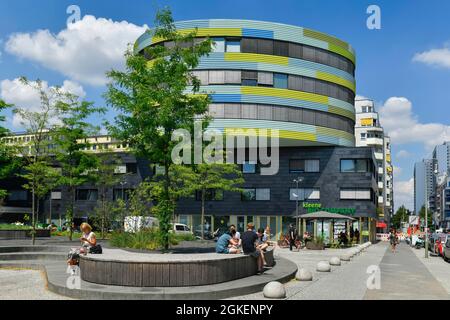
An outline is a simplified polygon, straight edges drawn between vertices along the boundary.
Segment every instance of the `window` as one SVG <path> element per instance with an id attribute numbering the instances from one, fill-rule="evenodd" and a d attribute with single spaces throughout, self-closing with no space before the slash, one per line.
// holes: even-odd
<path id="1" fill-rule="evenodd" d="M 372 168 L 371 167 L 371 163 L 369 159 L 341 159 L 341 172 L 358 172 L 360 173 L 371 172 Z"/>
<path id="2" fill-rule="evenodd" d="M 243 189 L 241 196 L 242 201 L 270 201 L 270 189 L 266 188 L 245 188 L 247 189 Z"/>
<path id="3" fill-rule="evenodd" d="M 290 191 L 290 200 L 292 201 L 296 201 L 298 196 L 298 201 L 316 200 L 320 200 L 320 189 L 318 188 L 299 188 L 297 191 L 297 188 L 291 188 Z"/>
<path id="4" fill-rule="evenodd" d="M 279 41 L 274 41 L 274 48 L 273 46 L 274 53 L 272 54 L 279 56 L 286 56 L 286 58 L 289 54 L 289 45 L 287 42 Z"/>
<path id="5" fill-rule="evenodd" d="M 257 86 L 258 84 L 258 72 L 254 71 L 242 71 L 242 85 L 245 86 Z"/>
<path id="6" fill-rule="evenodd" d="M 277 88 L 287 89 L 288 87 L 288 76 L 285 74 L 274 73 L 273 75 L 274 87 Z"/>
<path id="7" fill-rule="evenodd" d="M 129 173 L 133 174 L 137 174 L 138 169 L 137 167 L 137 163 L 126 163 L 126 172 Z"/>
<path id="8" fill-rule="evenodd" d="M 28 197 L 28 194 L 26 190 L 13 190 L 9 192 L 8 196 L 8 200 L 11 201 L 26 201 Z"/>
<path id="9" fill-rule="evenodd" d="M 319 160 L 311 159 L 305 159 L 307 160 L 299 159 L 291 159 L 289 165 L 289 169 L 290 173 L 294 173 L 313 172 L 320 172 L 320 162 Z"/>
<path id="10" fill-rule="evenodd" d="M 76 200 L 83 201 L 94 201 L 98 200 L 98 190 L 96 189 L 77 189 L 76 192 Z"/>
<path id="11" fill-rule="evenodd" d="M 257 47 L 257 41 L 256 39 L 244 38 L 241 41 L 241 52 L 248 53 L 256 53 L 258 52 Z"/>
<path id="12" fill-rule="evenodd" d="M 241 118 L 241 105 L 239 104 L 228 104 L 224 107 L 225 117 L 226 118 L 236 119 Z"/>
<path id="13" fill-rule="evenodd" d="M 212 52 L 225 52 L 225 42 L 224 38 L 212 38 L 213 43 L 214 42 L 212 50 Z"/>
<path id="14" fill-rule="evenodd" d="M 225 84 L 241 84 L 241 71 L 240 71 L 228 70 L 230 71 L 225 71 Z"/>
<path id="15" fill-rule="evenodd" d="M 205 200 L 208 201 L 219 201 L 223 200 L 223 190 L 208 189 L 205 193 Z M 202 197 L 202 191 L 197 191 L 196 194 L 196 199 L 197 201 L 201 201 Z"/>
<path id="16" fill-rule="evenodd" d="M 372 191 L 369 189 L 358 189 L 342 188 L 340 191 L 340 199 L 343 200 L 372 200 Z"/>
<path id="17" fill-rule="evenodd" d="M 62 192 L 60 191 L 52 191 L 50 197 L 51 195 L 51 199 L 54 200 L 61 200 L 62 198 Z"/>
<path id="18" fill-rule="evenodd" d="M 300 59 L 304 58 L 303 57 L 302 49 L 302 45 L 293 43 L 289 43 L 289 57 Z"/>
<path id="19" fill-rule="evenodd" d="M 199 71 L 193 71 L 192 74 L 194 76 L 199 80 L 201 85 L 208 85 L 209 83 L 208 79 L 209 77 L 209 72 L 206 70 L 203 70 Z"/>
<path id="20" fill-rule="evenodd" d="M 273 86 L 273 73 L 271 72 L 258 72 L 258 85 Z"/>
<path id="21" fill-rule="evenodd" d="M 242 172 L 246 174 L 252 174 L 256 173 L 256 164 L 253 162 L 244 162 L 242 165 Z"/>
<path id="22" fill-rule="evenodd" d="M 273 55 L 273 40 L 263 39 L 257 39 L 258 53 L 261 54 Z"/>
<path id="23" fill-rule="evenodd" d="M 366 140 L 366 133 L 361 133 L 360 136 L 361 136 L 361 140 L 364 140 L 362 141 Z"/>
<path id="24" fill-rule="evenodd" d="M 226 43 L 226 52 L 241 52 L 241 47 L 240 40 L 236 40 L 232 39 L 234 40 L 227 40 Z"/>
<path id="25" fill-rule="evenodd" d="M 255 201 L 256 199 L 256 189 L 243 189 L 241 196 L 241 200 L 244 201 Z"/>
<path id="26" fill-rule="evenodd" d="M 209 84 L 224 84 L 225 80 L 225 71 L 217 70 L 212 70 L 210 71 L 209 72 Z"/>
<path id="27" fill-rule="evenodd" d="M 258 105 L 254 104 L 242 104 L 241 106 L 242 114 L 242 118 L 247 119 L 257 119 L 258 113 Z"/>
<path id="28" fill-rule="evenodd" d="M 113 200 L 115 201 L 121 199 L 121 200 L 128 201 L 130 197 L 130 193 L 134 190 L 132 189 L 128 189 L 117 188 L 113 189 Z"/>

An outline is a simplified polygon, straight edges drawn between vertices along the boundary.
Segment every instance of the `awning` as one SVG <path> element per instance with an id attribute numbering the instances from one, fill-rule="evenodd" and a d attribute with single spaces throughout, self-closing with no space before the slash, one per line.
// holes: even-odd
<path id="1" fill-rule="evenodd" d="M 376 228 L 387 228 L 387 225 L 384 221 L 380 221 L 376 223 Z"/>

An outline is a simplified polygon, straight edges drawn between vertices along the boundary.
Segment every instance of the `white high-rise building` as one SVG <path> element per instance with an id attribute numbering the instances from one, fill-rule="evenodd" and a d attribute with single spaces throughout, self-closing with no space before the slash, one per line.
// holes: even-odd
<path id="1" fill-rule="evenodd" d="M 384 210 L 379 215 L 380 220 L 389 221 L 393 213 L 394 204 L 393 203 L 393 167 L 391 161 L 391 148 L 390 137 L 384 134 L 384 130 L 380 123 L 378 113 L 375 109 L 374 102 L 368 99 L 363 99 L 359 100 L 355 100 L 356 119 L 355 126 L 355 143 L 357 147 L 374 147 L 374 155 L 377 161 L 378 167 L 378 187 L 379 191 L 378 202 L 378 206 Z"/>

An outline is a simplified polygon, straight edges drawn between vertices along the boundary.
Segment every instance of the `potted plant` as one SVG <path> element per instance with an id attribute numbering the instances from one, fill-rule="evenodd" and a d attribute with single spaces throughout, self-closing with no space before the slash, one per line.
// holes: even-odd
<path id="1" fill-rule="evenodd" d="M 307 249 L 312 250 L 325 250 L 324 239 L 322 236 L 316 236 L 313 241 L 311 241 L 307 242 L 306 247 Z"/>

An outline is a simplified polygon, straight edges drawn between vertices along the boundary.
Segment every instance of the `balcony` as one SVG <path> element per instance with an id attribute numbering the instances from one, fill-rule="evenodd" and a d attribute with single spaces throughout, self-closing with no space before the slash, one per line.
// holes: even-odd
<path id="1" fill-rule="evenodd" d="M 366 138 L 366 140 L 365 140 L 367 144 L 367 145 L 374 146 L 383 146 L 383 140 L 382 138 L 370 137 L 371 138 Z"/>
<path id="2" fill-rule="evenodd" d="M 378 160 L 383 160 L 384 158 L 383 153 L 381 152 L 374 152 L 375 159 Z"/>
<path id="3" fill-rule="evenodd" d="M 378 187 L 379 189 L 383 189 L 384 187 L 384 183 L 382 182 L 378 182 Z"/>
<path id="4" fill-rule="evenodd" d="M 378 169 L 378 173 L 379 175 L 383 175 L 384 173 L 384 171 L 382 167 L 379 167 Z"/>
<path id="5" fill-rule="evenodd" d="M 384 198 L 381 196 L 378 197 L 378 202 L 379 204 L 383 204 L 384 202 Z"/>

